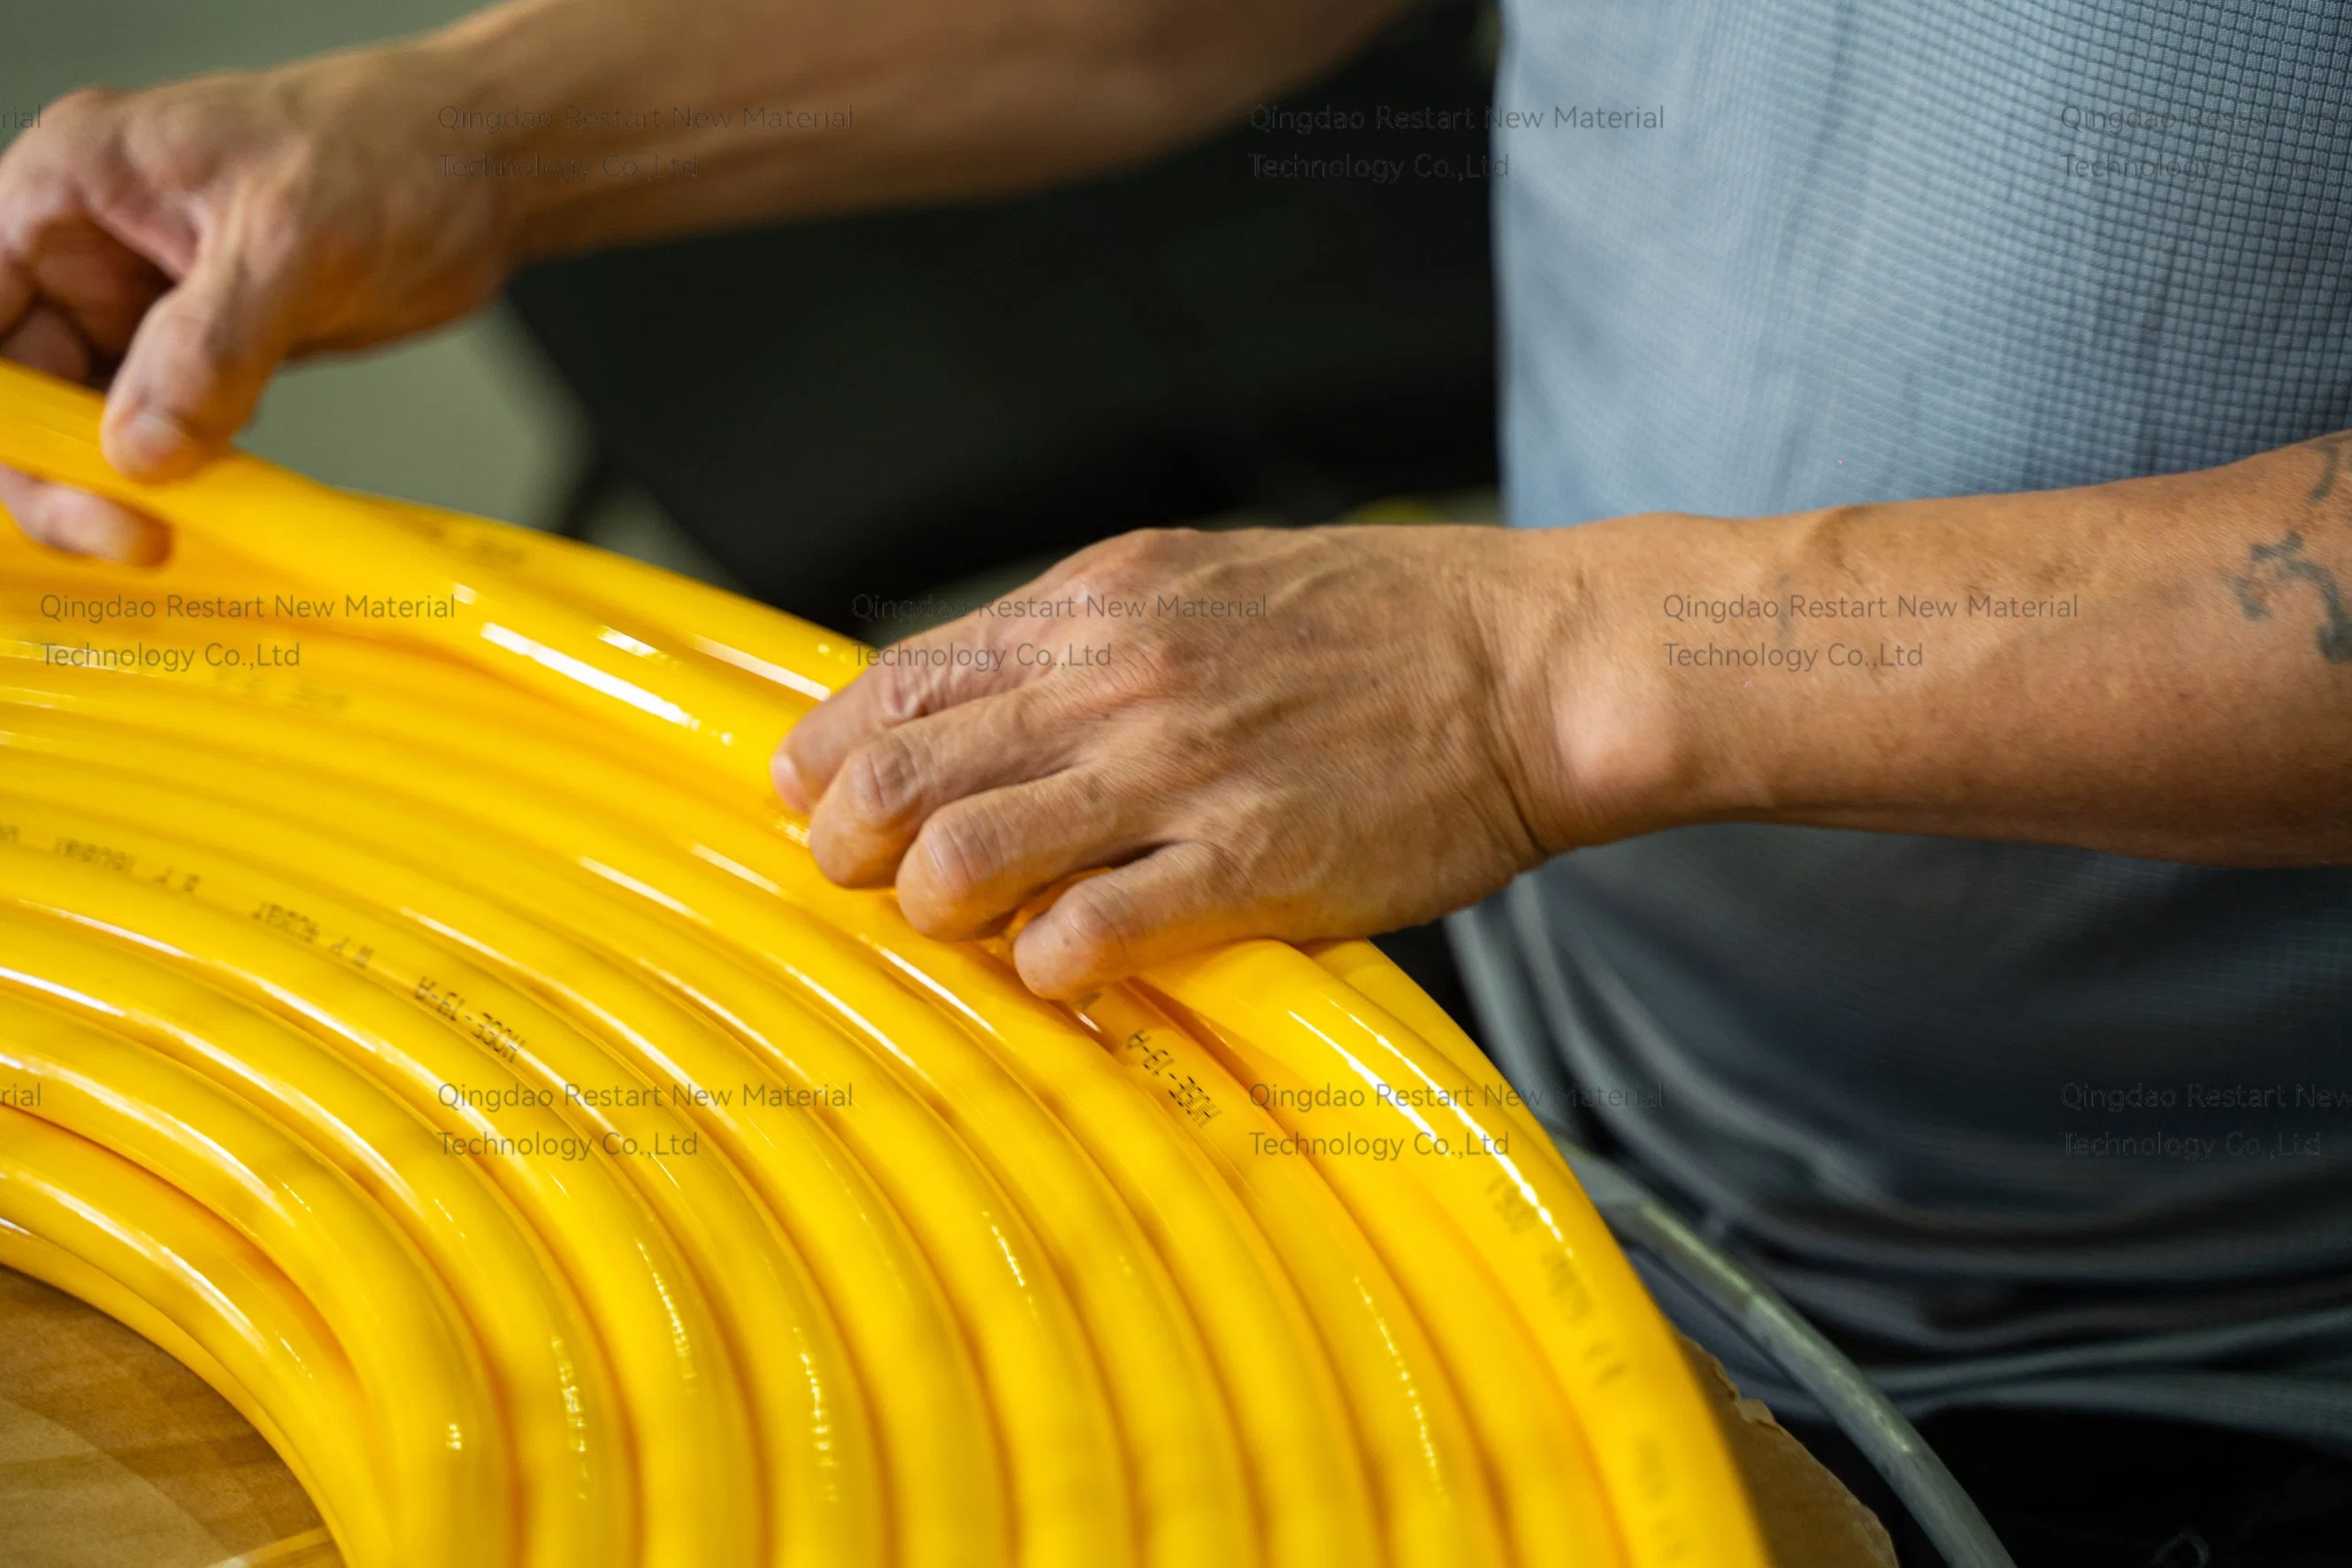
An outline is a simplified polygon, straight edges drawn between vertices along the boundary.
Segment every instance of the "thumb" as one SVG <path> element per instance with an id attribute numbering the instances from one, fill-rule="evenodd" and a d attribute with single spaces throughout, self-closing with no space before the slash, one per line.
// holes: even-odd
<path id="1" fill-rule="evenodd" d="M 290 343 L 295 292 L 285 268 L 257 269 L 250 248 L 218 235 L 200 251 L 194 267 L 145 313 L 110 392 L 101 436 L 108 459 L 131 478 L 152 482 L 178 477 L 219 454 L 250 417 L 263 388 Z"/>

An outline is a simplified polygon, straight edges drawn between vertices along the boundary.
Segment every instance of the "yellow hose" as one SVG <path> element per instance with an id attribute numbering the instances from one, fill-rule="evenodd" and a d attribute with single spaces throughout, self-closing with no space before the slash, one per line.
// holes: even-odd
<path id="1" fill-rule="evenodd" d="M 298 1291 L 257 1251 L 199 1203 L 129 1163 L 31 1114 L 0 1107 L 0 1243 L 10 1264 L 105 1308 L 121 1297 L 139 1305 L 121 1319 L 167 1350 L 197 1347 L 185 1363 L 248 1412 L 300 1480 L 351 1562 L 390 1563 L 399 1547 L 364 1424 L 369 1415 L 342 1350 Z M 52 1257 L 73 1265 L 52 1272 Z M 148 1330 L 149 1313 L 166 1333 Z"/>
<path id="2" fill-rule="evenodd" d="M 998 948 L 924 939 L 881 894 L 827 883 L 767 783 L 767 758 L 792 723 L 859 669 L 856 644 L 734 597 L 562 539 L 320 486 L 239 455 L 164 488 L 131 484 L 103 464 L 91 393 L 0 364 L 0 463 L 114 496 L 175 525 L 175 559 L 148 572 L 55 556 L 0 529 L 0 1258 L 121 1318 L 222 1390 L 289 1462 L 350 1563 L 703 1568 L 1759 1568 L 1766 1560 L 1741 1483 L 1678 1345 L 1557 1153 L 1468 1039 L 1368 944 L 1239 944 L 1056 1007 L 1021 988 Z"/>

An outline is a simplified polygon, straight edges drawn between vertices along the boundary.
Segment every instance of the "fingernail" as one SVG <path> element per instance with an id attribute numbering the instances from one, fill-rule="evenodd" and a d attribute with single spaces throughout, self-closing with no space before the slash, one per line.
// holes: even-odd
<path id="1" fill-rule="evenodd" d="M 146 478 L 169 476 L 194 454 L 194 442 L 189 434 L 174 419 L 152 409 L 139 411 L 121 423 L 110 445 L 117 466 L 132 477 Z"/>
<path id="2" fill-rule="evenodd" d="M 785 749 L 780 748 L 772 757 L 771 766 L 772 780 L 781 798 L 795 810 L 805 814 L 810 807 L 796 768 Z"/>

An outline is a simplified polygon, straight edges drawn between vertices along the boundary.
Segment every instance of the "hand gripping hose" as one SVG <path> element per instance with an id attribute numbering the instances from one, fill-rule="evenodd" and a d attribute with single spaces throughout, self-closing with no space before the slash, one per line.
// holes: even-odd
<path id="1" fill-rule="evenodd" d="M 827 883 L 767 783 L 767 758 L 795 719 L 860 669 L 857 646 L 784 615 L 638 564 L 527 531 L 325 488 L 240 455 L 168 487 L 131 484 L 102 462 L 92 393 L 0 365 L 0 463 L 142 507 L 179 531 L 171 564 L 138 571 L 51 554 L 0 529 L 0 1260 L 79 1296 L 162 1345 L 232 1400 L 290 1465 L 354 1568 L 1762 1568 L 1751 1508 L 1680 1348 L 1563 1161 L 1476 1047 L 1369 945 L 1236 944 L 1057 1007 L 1025 992 L 995 946 L 927 940 L 879 894 Z"/>

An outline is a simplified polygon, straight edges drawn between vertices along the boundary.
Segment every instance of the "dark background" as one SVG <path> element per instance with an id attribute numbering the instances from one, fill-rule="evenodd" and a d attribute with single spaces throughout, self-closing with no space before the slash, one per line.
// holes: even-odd
<path id="1" fill-rule="evenodd" d="M 1494 326 L 1485 179 L 1264 178 L 1255 157 L 1438 159 L 1459 170 L 1486 153 L 1482 130 L 1407 132 L 1370 130 L 1380 109 L 1485 109 L 1490 88 L 1476 8 L 1444 3 L 1413 15 L 1338 74 L 1278 106 L 1360 113 L 1368 130 L 1299 135 L 1240 126 L 1158 162 L 1078 186 L 986 204 L 857 215 L 589 256 L 530 268 L 511 285 L 511 301 L 591 413 L 596 455 L 571 519 L 586 515 L 605 486 L 639 485 L 740 582 L 779 607 L 845 631 L 862 631 L 861 596 L 900 597 L 1138 527 L 1182 523 L 1243 509 L 1309 524 L 1383 497 L 1485 486 L 1495 476 Z"/>

